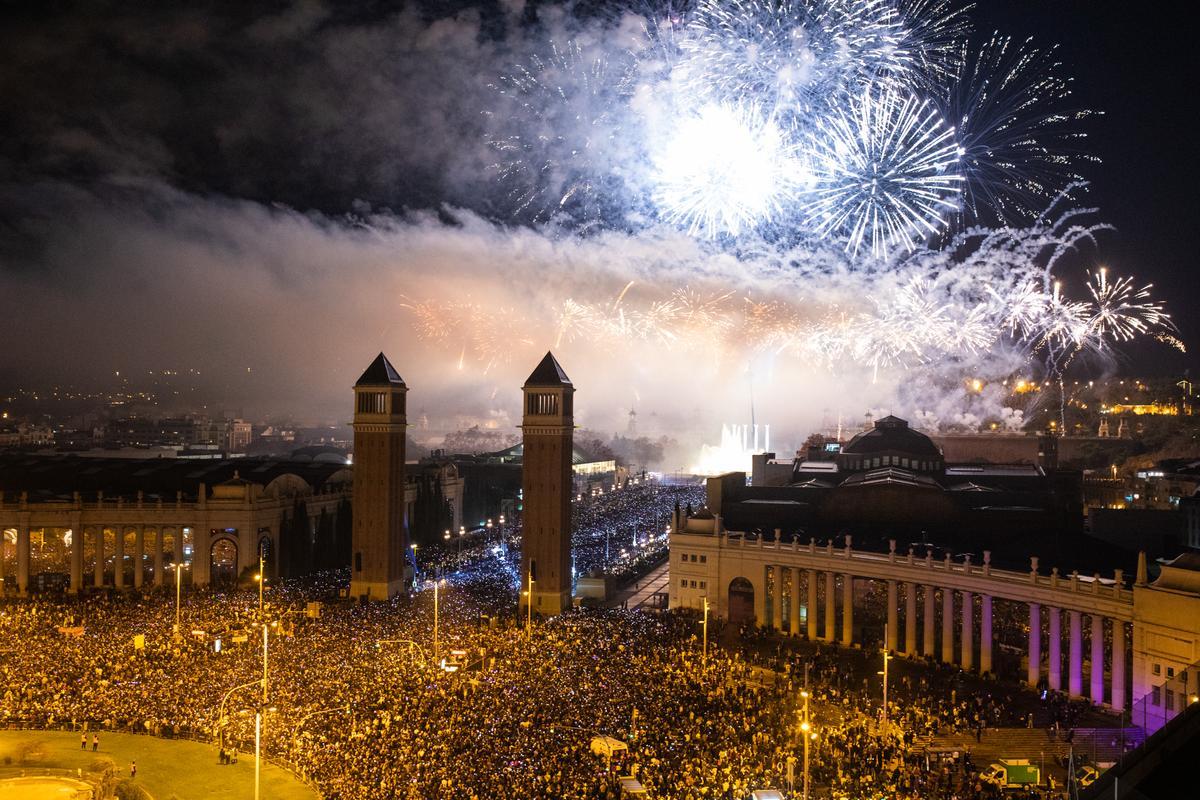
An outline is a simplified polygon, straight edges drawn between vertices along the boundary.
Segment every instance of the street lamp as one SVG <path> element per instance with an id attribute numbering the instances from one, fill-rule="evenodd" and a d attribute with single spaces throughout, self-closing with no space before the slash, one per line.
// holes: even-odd
<path id="1" fill-rule="evenodd" d="M 886 646 L 887 636 L 887 627 L 885 624 L 885 645 L 883 649 L 883 671 L 876 673 L 882 676 L 882 695 L 883 699 L 882 718 L 882 727 L 885 737 L 888 733 L 888 664 L 892 657 Z"/>
<path id="2" fill-rule="evenodd" d="M 259 604 L 259 616 L 261 622 L 263 619 L 263 603 L 265 579 L 265 559 L 262 546 L 260 549 L 260 557 L 259 572 L 253 577 L 258 584 Z"/>
<path id="3" fill-rule="evenodd" d="M 178 642 L 181 637 L 181 570 L 189 566 L 185 564 L 177 563 L 171 566 L 176 575 L 176 590 L 175 621 L 173 630 L 175 642 Z"/>
<path id="4" fill-rule="evenodd" d="M 418 566 L 417 556 L 418 546 L 416 543 L 411 543 L 410 545 L 412 552 L 413 560 L 414 576 L 414 580 L 416 580 L 418 576 L 419 571 Z"/>
<path id="5" fill-rule="evenodd" d="M 709 604 L 707 595 L 703 596 L 703 639 L 702 662 L 702 667 L 706 672 L 707 666 L 707 652 Z"/>
<path id="6" fill-rule="evenodd" d="M 226 718 L 224 710 L 229 697 L 235 692 L 239 690 L 259 685 L 260 681 L 257 680 L 239 685 L 232 688 L 225 693 L 219 705 L 217 723 L 218 733 L 218 737 L 223 745 L 223 732 L 224 722 Z"/>
<path id="7" fill-rule="evenodd" d="M 532 612 L 533 590 L 535 581 L 533 577 L 533 566 L 531 561 L 528 571 L 528 591 L 525 593 L 527 597 L 527 619 L 526 630 L 527 636 L 531 636 Z"/>
<path id="8" fill-rule="evenodd" d="M 810 772 L 809 767 L 809 748 L 810 740 L 815 740 L 816 736 L 809 721 L 809 692 L 805 689 L 800 692 L 804 702 L 803 714 L 804 718 L 800 726 L 804 741 L 803 772 L 803 800 L 808 800 Z M 807 682 L 807 664 L 806 666 L 806 684 Z"/>
<path id="9" fill-rule="evenodd" d="M 262 629 L 263 658 L 262 693 L 261 702 L 256 709 L 255 734 L 255 791 L 254 796 L 255 800 L 259 800 L 260 796 L 261 762 L 261 742 L 265 720 L 264 714 L 267 703 L 268 681 L 268 628 L 263 620 Z"/>
<path id="10" fill-rule="evenodd" d="M 442 579 L 435 579 L 433 582 L 434 596 L 434 618 L 433 641 L 433 654 L 435 666 L 438 662 L 439 650 L 439 586 Z"/>

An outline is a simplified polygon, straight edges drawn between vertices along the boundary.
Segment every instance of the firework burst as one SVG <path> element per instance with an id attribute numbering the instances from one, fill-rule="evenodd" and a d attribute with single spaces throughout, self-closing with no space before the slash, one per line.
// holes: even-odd
<path id="1" fill-rule="evenodd" d="M 918 243 L 942 231 L 947 215 L 957 208 L 961 176 L 956 173 L 959 151 L 951 129 L 941 120 L 932 104 L 891 88 L 868 87 L 842 112 L 836 114 L 813 133 L 811 147 L 813 184 L 802 207 L 818 234 L 840 233 L 845 236 L 846 248 L 853 254 L 865 247 L 878 259 L 900 248 L 911 251 Z"/>

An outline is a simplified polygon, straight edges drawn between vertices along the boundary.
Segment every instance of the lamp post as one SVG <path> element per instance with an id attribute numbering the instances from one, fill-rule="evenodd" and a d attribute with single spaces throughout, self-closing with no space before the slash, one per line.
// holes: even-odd
<path id="1" fill-rule="evenodd" d="M 220 730 L 219 739 L 223 745 L 223 728 L 225 717 L 224 708 L 230 696 L 235 692 L 241 689 L 257 686 L 261 681 L 256 680 L 239 685 L 232 688 L 225 693 L 219 705 L 218 713 L 217 728 Z"/>
<path id="2" fill-rule="evenodd" d="M 433 655 L 435 667 L 439 662 L 439 585 L 442 580 L 438 579 L 433 581 L 434 595 L 434 618 L 433 641 Z"/>
<path id="3" fill-rule="evenodd" d="M 529 567 L 527 608 L 527 619 L 526 630 L 527 636 L 531 636 L 532 612 L 533 589 L 535 581 L 533 577 L 532 562 Z"/>
<path id="4" fill-rule="evenodd" d="M 176 590 L 175 621 L 173 631 L 175 641 L 178 642 L 181 637 L 181 571 L 186 565 L 179 563 L 171 565 L 176 575 Z"/>
<path id="5" fill-rule="evenodd" d="M 707 667 L 707 653 L 709 602 L 706 594 L 703 598 L 703 624 L 702 622 L 703 631 L 702 668 L 706 671 Z"/>
<path id="6" fill-rule="evenodd" d="M 258 583 L 259 605 L 259 616 L 261 622 L 264 619 L 263 614 L 263 603 L 265 579 L 265 561 L 262 547 L 260 545 L 260 561 L 258 574 L 254 577 Z"/>
<path id="7" fill-rule="evenodd" d="M 261 741 L 265 719 L 264 715 L 267 702 L 268 692 L 268 629 L 264 620 L 262 626 L 263 661 L 262 688 L 261 702 L 256 709 L 255 728 L 255 800 L 260 800 L 261 762 Z"/>
<path id="8" fill-rule="evenodd" d="M 883 700 L 882 715 L 882 727 L 885 737 L 888 733 L 888 667 L 891 656 L 886 646 L 887 638 L 887 627 L 885 624 L 885 644 L 883 650 L 883 670 L 878 674 L 882 675 L 882 696 Z"/>
<path id="9" fill-rule="evenodd" d="M 804 740 L 803 771 L 803 800 L 808 800 L 810 771 L 809 770 L 809 748 L 810 738 L 815 738 L 815 733 L 811 733 L 811 726 L 809 718 L 809 692 L 805 689 L 801 691 L 801 696 L 804 701 L 803 713 L 804 717 L 800 727 Z M 806 666 L 806 686 L 807 684 L 807 664 Z"/>
<path id="10" fill-rule="evenodd" d="M 415 543 L 411 543 L 410 546 L 412 551 L 414 575 L 414 583 L 419 577 L 419 573 L 417 555 L 418 545 Z"/>

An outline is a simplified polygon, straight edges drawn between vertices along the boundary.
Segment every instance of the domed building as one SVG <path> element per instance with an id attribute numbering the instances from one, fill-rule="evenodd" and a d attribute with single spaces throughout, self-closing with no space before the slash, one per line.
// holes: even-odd
<path id="1" fill-rule="evenodd" d="M 1054 469 L 1054 464 L 947 464 L 941 448 L 929 437 L 896 416 L 885 416 L 844 444 L 824 439 L 787 462 L 770 453 L 755 455 L 751 482 L 740 472 L 709 479 L 709 510 L 721 516 L 725 529 L 775 536 L 825 539 L 843 533 L 855 533 L 863 543 L 899 537 L 903 541 L 931 541 L 953 548 L 996 547 L 998 552 L 1009 552 L 1006 542 L 1027 558 L 1027 546 L 1044 545 L 1082 531 L 1082 486 L 1080 473 Z M 1017 547 L 1016 539 L 1031 540 Z"/>
<path id="2" fill-rule="evenodd" d="M 852 472 L 893 466 L 921 473 L 940 474 L 945 466 L 940 448 L 927 436 L 909 427 L 908 421 L 889 415 L 878 420 L 871 429 L 859 433 L 846 444 L 836 456 L 836 462 L 840 471 Z"/>

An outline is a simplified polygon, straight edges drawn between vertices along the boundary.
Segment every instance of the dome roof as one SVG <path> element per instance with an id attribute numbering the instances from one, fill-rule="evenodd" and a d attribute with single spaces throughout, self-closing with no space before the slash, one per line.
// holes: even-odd
<path id="1" fill-rule="evenodd" d="M 871 454 L 885 452 L 896 452 L 928 458 L 941 458 L 941 451 L 929 437 L 910 428 L 906 420 L 889 415 L 876 421 L 873 429 L 859 433 L 842 450 L 842 454 Z"/>

